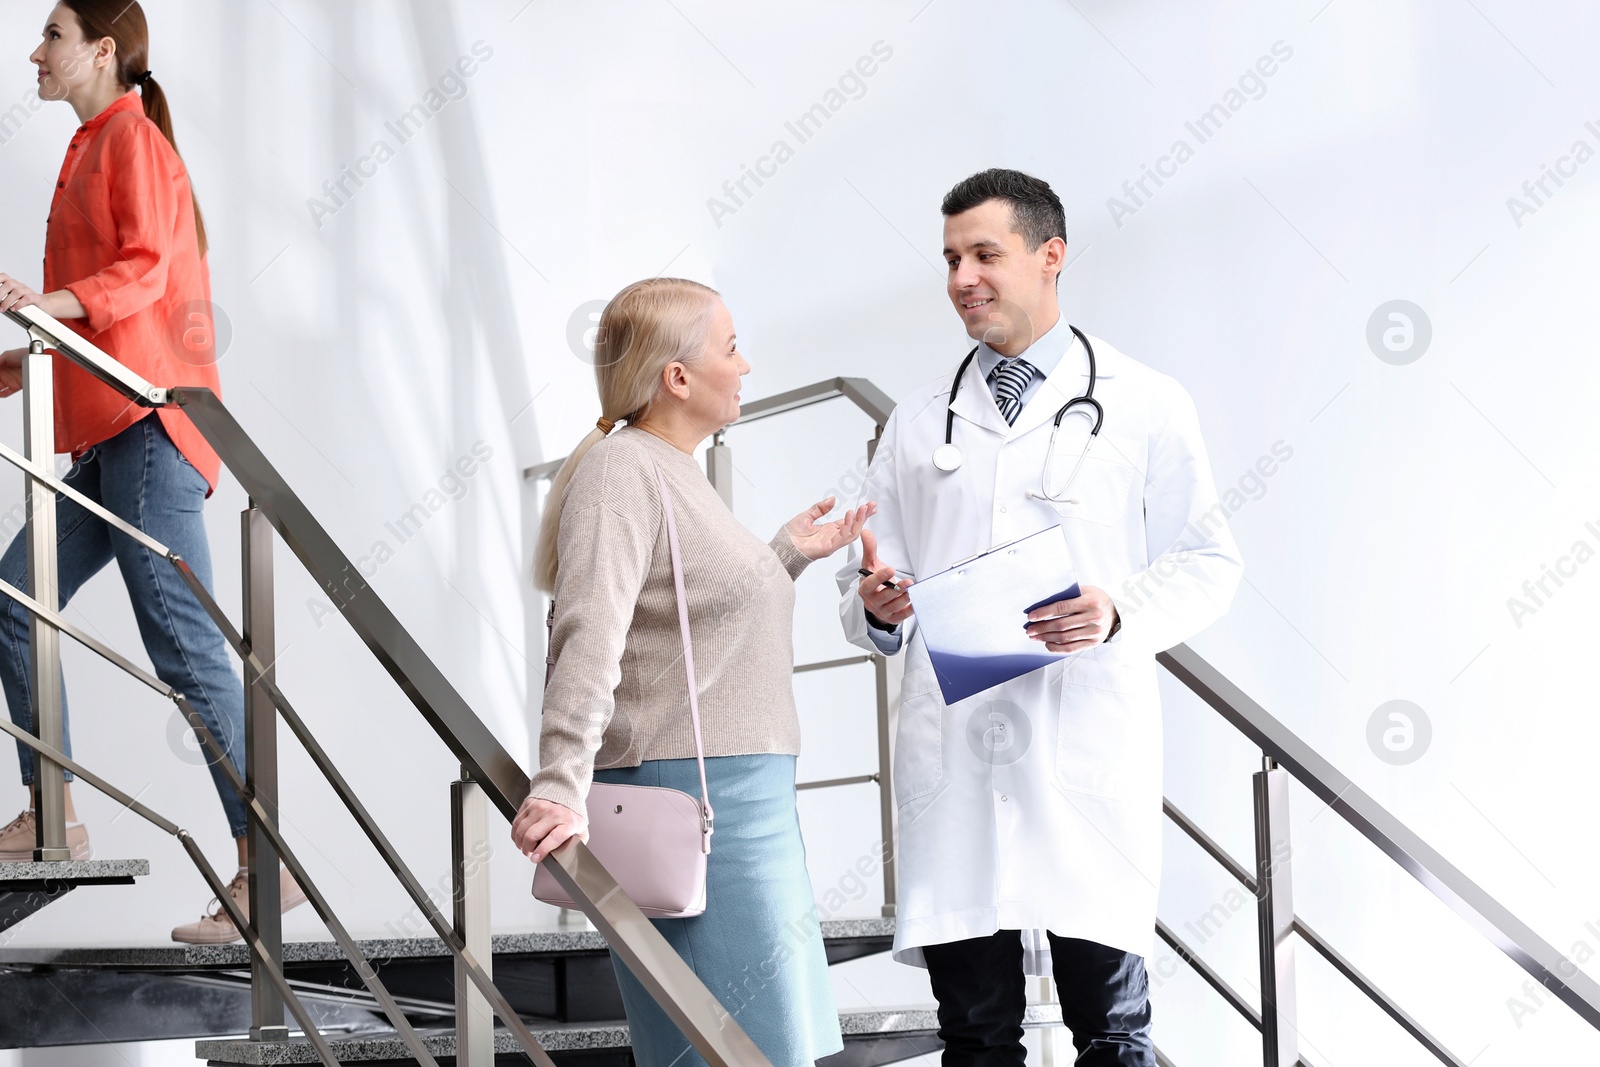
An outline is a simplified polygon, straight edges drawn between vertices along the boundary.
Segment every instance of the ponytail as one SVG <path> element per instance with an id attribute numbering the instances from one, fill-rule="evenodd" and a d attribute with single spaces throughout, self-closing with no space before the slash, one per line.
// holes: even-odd
<path id="1" fill-rule="evenodd" d="M 149 71 L 144 71 L 142 78 L 137 79 L 146 116 L 157 126 L 173 148 L 174 152 L 178 152 L 166 96 Z M 200 257 L 204 259 L 208 250 L 208 242 L 202 213 L 193 194 L 191 177 L 191 198 L 193 205 L 196 233 Z"/>
<path id="2" fill-rule="evenodd" d="M 536 588 L 550 596 L 554 593 L 557 568 L 557 543 L 562 505 L 567 488 L 576 469 L 588 450 L 606 436 L 614 425 L 614 421 L 602 418 L 571 452 L 552 480 L 541 519 L 535 557 L 534 576 Z"/>
<path id="3" fill-rule="evenodd" d="M 170 112 L 164 92 L 152 77 L 148 64 L 149 40 L 147 21 L 139 3 L 122 0 L 60 0 L 77 17 L 85 39 L 90 42 L 108 38 L 114 42 L 119 82 L 126 90 L 138 86 L 146 115 L 157 127 L 178 154 Z M 193 194 L 191 179 L 191 195 L 200 258 L 204 259 L 209 249 L 202 213 Z"/>

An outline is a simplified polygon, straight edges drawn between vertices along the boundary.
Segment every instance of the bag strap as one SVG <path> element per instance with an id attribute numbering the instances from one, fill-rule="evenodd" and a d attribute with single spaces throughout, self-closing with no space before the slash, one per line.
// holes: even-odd
<path id="1" fill-rule="evenodd" d="M 689 701 L 696 745 L 696 754 L 701 785 L 701 824 L 703 853 L 709 854 L 714 822 L 714 814 L 709 802 L 694 663 L 692 649 L 685 583 L 671 494 L 663 472 L 657 464 L 656 473 L 661 492 L 674 579 L 674 583 L 687 677 Z"/>
<path id="2" fill-rule="evenodd" d="M 547 640 L 547 646 L 545 678 L 545 686 L 547 690 L 552 682 L 556 659 L 553 650 L 553 625 L 555 614 L 555 602 L 552 596 L 546 620 Z"/>
<path id="3" fill-rule="evenodd" d="M 700 804 L 701 812 L 702 852 L 709 855 L 711 837 L 714 831 L 714 813 L 709 803 L 698 702 L 684 579 L 671 496 L 663 473 L 657 464 L 656 471 L 661 491 L 674 579 L 675 592 L 685 661 L 691 714 L 696 744 L 696 752 L 702 791 Z M 546 687 L 552 679 L 555 663 L 553 648 L 553 625 L 555 614 L 555 604 L 552 598 L 546 621 L 547 634 Z"/>

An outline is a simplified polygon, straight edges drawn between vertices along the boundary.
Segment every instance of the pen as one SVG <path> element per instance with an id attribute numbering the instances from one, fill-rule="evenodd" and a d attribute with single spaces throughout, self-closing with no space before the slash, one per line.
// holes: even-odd
<path id="1" fill-rule="evenodd" d="M 862 577 L 869 577 L 873 572 L 864 568 L 858 568 L 858 574 Z M 892 579 L 884 583 L 897 590 L 900 588 Z"/>

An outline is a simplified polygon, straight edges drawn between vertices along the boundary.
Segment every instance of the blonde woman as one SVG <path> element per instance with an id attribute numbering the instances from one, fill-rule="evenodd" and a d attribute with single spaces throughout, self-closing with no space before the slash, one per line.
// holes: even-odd
<path id="1" fill-rule="evenodd" d="M 544 695 L 539 769 L 511 831 L 517 846 L 536 863 L 573 835 L 586 840 L 585 798 L 591 781 L 676 788 L 698 798 L 700 790 L 673 580 L 657 468 L 669 484 L 680 541 L 715 834 L 707 871 L 707 911 L 695 918 L 654 920 L 656 926 L 775 1065 L 806 1065 L 843 1047 L 796 814 L 795 765 L 801 736 L 792 692 L 794 580 L 807 565 L 854 541 L 875 507 L 869 503 L 825 524 L 833 498 L 814 504 L 764 543 L 738 523 L 701 471 L 693 455 L 699 443 L 738 417 L 740 378 L 751 369 L 739 352 L 729 312 L 713 289 L 682 279 L 651 279 L 623 288 L 602 313 L 594 355 L 603 416 L 562 467 L 553 482 L 537 548 L 536 583 L 554 595 L 553 670 Z M 704 1063 L 630 972 L 614 957 L 637 1062 L 643 1067 Z"/>

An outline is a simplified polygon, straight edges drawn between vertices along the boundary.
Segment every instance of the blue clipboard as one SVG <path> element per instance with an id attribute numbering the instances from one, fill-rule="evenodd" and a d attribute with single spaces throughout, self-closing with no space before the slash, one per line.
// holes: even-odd
<path id="1" fill-rule="evenodd" d="M 1048 603 L 1080 596 L 1078 581 L 1060 525 L 996 547 L 912 584 L 908 592 L 945 704 L 951 704 L 1065 658 L 1069 653 L 1052 653 L 1025 633 L 1026 613 Z"/>

